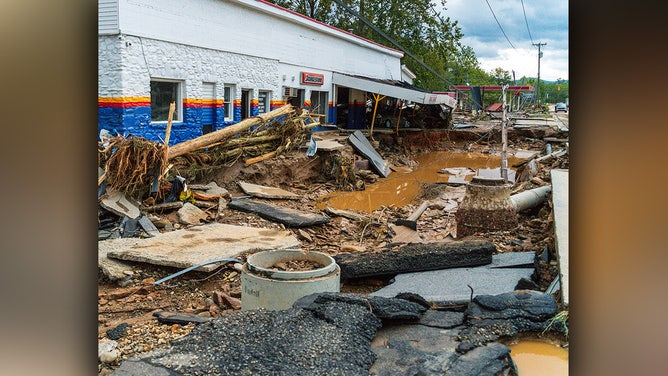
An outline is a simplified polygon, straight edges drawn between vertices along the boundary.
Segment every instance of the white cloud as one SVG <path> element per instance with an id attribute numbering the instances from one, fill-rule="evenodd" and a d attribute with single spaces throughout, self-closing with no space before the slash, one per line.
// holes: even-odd
<path id="1" fill-rule="evenodd" d="M 518 79 L 523 76 L 536 77 L 538 66 L 537 48 L 531 44 L 541 42 L 548 44 L 541 48 L 543 55 L 541 62 L 541 79 L 549 80 L 568 79 L 568 0 L 524 0 L 524 8 L 526 12 L 526 22 L 520 0 L 488 0 L 499 22 L 515 49 L 509 44 L 495 20 L 485 0 L 448 0 L 442 15 L 456 21 L 464 34 L 463 43 L 473 48 L 480 63 L 482 69 L 489 71 L 495 68 L 500 67 L 508 71 L 514 70 Z M 527 30 L 527 21 L 531 32 L 531 39 Z M 441 9 L 439 3 L 434 9 Z"/>

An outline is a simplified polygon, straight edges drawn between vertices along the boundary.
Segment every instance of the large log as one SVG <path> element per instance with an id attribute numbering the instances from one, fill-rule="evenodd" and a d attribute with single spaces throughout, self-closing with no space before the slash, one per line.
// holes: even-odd
<path id="1" fill-rule="evenodd" d="M 267 113 L 245 119 L 236 124 L 227 127 L 213 132 L 208 133 L 196 138 L 179 143 L 169 148 L 168 158 L 171 159 L 176 157 L 211 145 L 245 130 L 259 123 L 267 121 L 293 111 L 293 105 L 287 104 Z"/>
<path id="2" fill-rule="evenodd" d="M 333 257 L 341 269 L 341 279 L 347 279 L 387 276 L 410 272 L 426 271 L 459 267 L 470 267 L 490 264 L 492 260 L 492 254 L 497 250 L 492 242 L 477 240 L 469 240 L 467 241 L 457 241 L 445 243 L 410 243 L 397 249 L 380 252 L 363 252 L 337 255 Z"/>

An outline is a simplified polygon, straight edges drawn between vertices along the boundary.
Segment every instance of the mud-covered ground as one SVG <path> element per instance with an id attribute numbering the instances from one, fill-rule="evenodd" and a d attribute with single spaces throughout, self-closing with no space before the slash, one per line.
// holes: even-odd
<path id="1" fill-rule="evenodd" d="M 100 363 L 100 374 L 107 374 L 123 360 L 132 355 L 170 344 L 171 340 L 188 333 L 194 325 L 167 325 L 158 323 L 151 313 L 158 310 L 180 311 L 206 316 L 228 315 L 236 310 L 230 305 L 212 303 L 213 292 L 224 293 L 233 298 L 240 298 L 240 272 L 228 264 L 211 273 L 191 272 L 154 287 L 153 282 L 179 270 L 134 262 L 133 273 L 122 286 L 108 280 L 100 271 L 98 285 L 98 339 L 106 338 L 108 331 L 126 322 L 126 331 L 117 341 L 121 356 L 108 364 Z M 235 165 L 212 172 L 195 183 L 215 182 L 235 196 L 245 195 L 235 182 L 240 181 L 283 188 L 303 196 L 300 200 L 264 200 L 273 204 L 319 213 L 316 203 L 324 195 L 335 191 L 361 189 L 379 178 L 374 173 L 356 171 L 353 175 L 339 173 L 341 165 L 348 166 L 358 158 L 349 145 L 342 151 L 318 154 L 315 158 L 306 157 L 303 151 L 297 151 L 246 167 L 239 160 Z M 418 233 L 426 241 L 455 239 L 454 209 L 447 203 L 462 199 L 465 187 L 454 187 L 443 184 L 423 184 L 421 193 L 410 205 L 402 207 L 384 207 L 371 213 L 361 213 L 367 218 L 361 222 L 333 215 L 328 224 L 302 229 L 290 229 L 302 243 L 302 248 L 334 254 L 377 249 L 392 242 L 393 233 L 388 225 L 411 214 L 425 199 L 430 201 L 429 207 L 418 220 Z M 552 212 L 549 200 L 542 205 L 519 215 L 519 225 L 515 230 L 476 235 L 494 243 L 499 252 L 534 251 L 540 253 L 547 248 L 550 256 L 548 262 L 541 262 L 534 282 L 544 291 L 558 273 L 554 250 Z M 486 139 L 483 132 L 460 132 L 410 134 L 398 140 L 390 135 L 377 135 L 379 153 L 393 166 L 414 167 L 416 153 L 436 150 L 475 151 L 486 153 L 500 151 L 499 137 L 492 132 Z M 513 191 L 531 189 L 550 182 L 549 170 L 553 168 L 568 168 L 568 154 L 538 165 L 538 173 L 532 176 L 520 169 Z M 283 225 L 263 219 L 255 215 L 225 208 L 217 222 L 247 226 L 285 229 Z M 541 150 L 546 146 L 541 137 L 553 135 L 549 132 L 524 131 L 509 135 L 509 150 Z M 342 281 L 341 292 L 370 293 L 386 285 L 388 279 L 366 279 L 355 281 Z M 178 222 L 176 212 L 160 216 L 174 224 Z"/>

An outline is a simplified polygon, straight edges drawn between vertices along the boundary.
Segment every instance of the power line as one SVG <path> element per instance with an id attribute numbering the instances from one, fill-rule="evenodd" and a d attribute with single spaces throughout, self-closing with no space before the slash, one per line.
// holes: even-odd
<path id="1" fill-rule="evenodd" d="M 340 0 L 333 0 L 336 4 L 352 14 L 392 44 L 397 48 L 401 50 L 410 57 L 416 62 L 426 69 L 436 77 L 440 79 L 448 85 L 455 86 L 454 84 L 438 73 L 432 68 L 420 59 L 405 48 L 397 41 L 385 33 L 372 23 L 349 6 Z M 458 89 L 454 90 L 463 94 L 465 93 Z"/>
<path id="2" fill-rule="evenodd" d="M 526 15 L 525 9 L 524 5 L 523 0 L 521 0 L 522 7 L 523 9 L 524 17 L 527 28 L 528 33 L 530 37 L 533 46 L 534 43 L 530 32 L 530 31 L 527 18 Z"/>
<path id="3" fill-rule="evenodd" d="M 509 39 L 506 34 L 504 30 L 498 20 L 488 0 L 485 0 L 497 24 L 501 30 L 504 36 L 513 49 L 517 51 L 515 47 Z"/>

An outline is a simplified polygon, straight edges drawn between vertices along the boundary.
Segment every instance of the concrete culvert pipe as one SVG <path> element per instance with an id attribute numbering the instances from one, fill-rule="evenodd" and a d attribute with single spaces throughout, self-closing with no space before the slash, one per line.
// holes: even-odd
<path id="1" fill-rule="evenodd" d="M 262 308 L 270 310 L 289 309 L 295 301 L 302 297 L 313 293 L 324 292 L 340 292 L 340 268 L 332 257 L 326 254 L 319 252 L 294 249 L 261 251 L 248 257 L 247 262 L 242 269 L 241 282 L 242 291 L 241 296 L 243 310 Z M 318 267 L 308 270 L 296 271 L 278 270 L 273 266 L 278 264 L 292 261 L 311 262 Z"/>
<path id="2" fill-rule="evenodd" d="M 552 188 L 550 185 L 541 187 L 525 191 L 510 196 L 510 200 L 517 212 L 520 212 L 527 209 L 535 207 L 544 202 L 547 198 L 551 192 Z"/>

